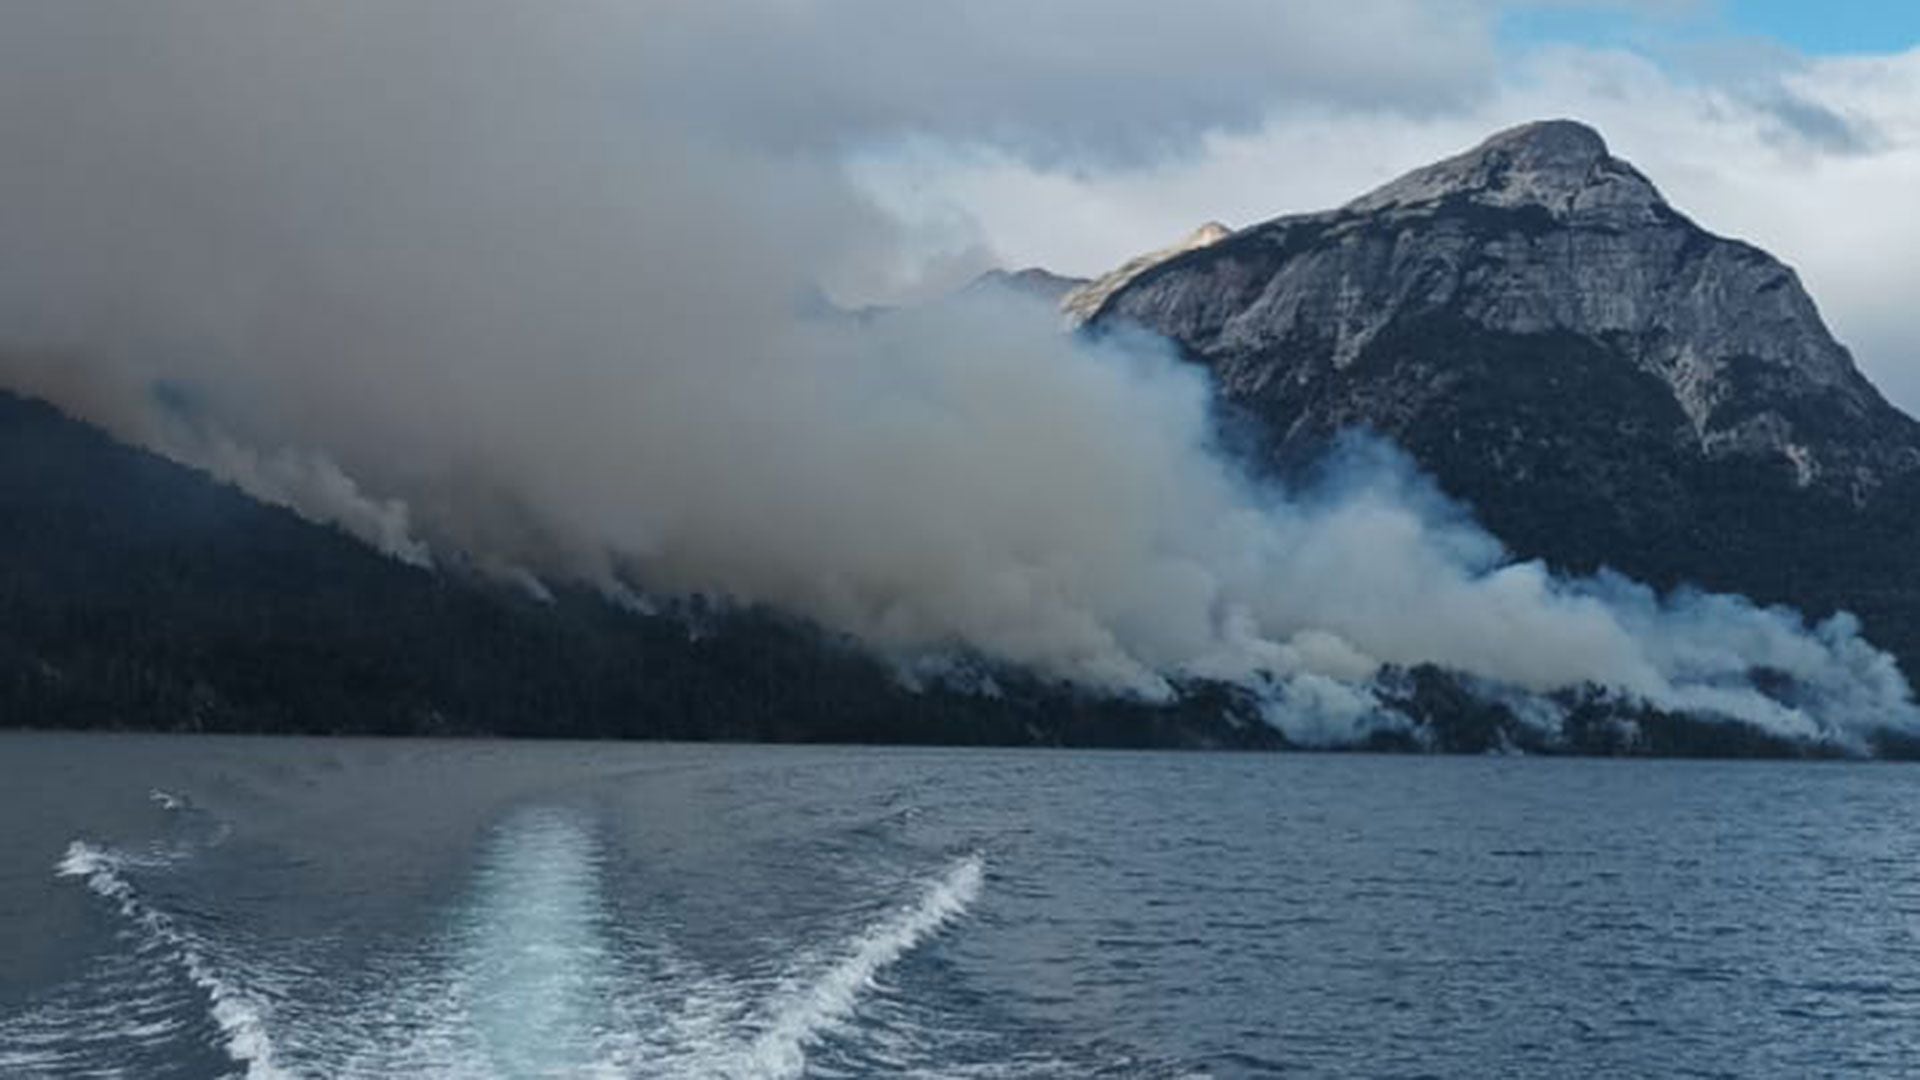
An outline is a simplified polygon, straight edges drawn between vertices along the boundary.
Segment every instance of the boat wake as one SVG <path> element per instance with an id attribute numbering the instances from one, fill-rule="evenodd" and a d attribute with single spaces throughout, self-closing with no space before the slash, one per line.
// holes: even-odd
<path id="1" fill-rule="evenodd" d="M 75 840 L 57 865 L 59 875 L 81 879 L 92 892 L 113 904 L 123 919 L 143 937 L 139 947 L 167 955 L 208 998 L 210 1015 L 224 1036 L 224 1049 L 242 1070 L 247 1080 L 277 1080 L 288 1075 L 275 1066 L 266 1010 L 260 1000 L 224 975 L 212 959 L 210 947 L 171 916 L 145 902 L 126 875 L 129 865 L 164 866 L 167 860 L 157 856 L 138 856 Z"/>
<path id="2" fill-rule="evenodd" d="M 245 963 L 142 894 L 134 873 L 177 869 L 170 858 L 140 856 L 83 841 L 73 841 L 56 868 L 111 905 L 143 950 L 174 966 L 198 990 L 236 1075 L 255 1080 L 289 1077 L 373 1077 L 403 1073 L 464 1078 L 686 1076 L 791 1078 L 806 1072 L 809 1054 L 827 1038 L 859 1039 L 862 1004 L 886 971 L 964 915 L 982 891 L 986 864 L 978 853 L 962 857 L 920 882 L 908 896 L 823 946 L 794 949 L 791 957 L 736 974 L 713 971 L 682 954 L 657 927 L 622 925 L 608 901 L 604 853 L 587 821 L 558 809 L 535 809 L 504 820 L 480 851 L 465 898 L 425 940 L 370 949 L 359 971 L 342 974 L 337 965 L 252 953 Z M 82 1010 L 67 1011 L 70 1041 L 79 1040 Z"/>
<path id="3" fill-rule="evenodd" d="M 873 986 L 878 975 L 936 932 L 964 913 L 980 893 L 984 876 L 984 860 L 976 854 L 958 860 L 946 873 L 926 887 L 917 901 L 903 907 L 858 935 L 835 961 L 807 981 L 775 998 L 766 1026 L 755 1039 L 735 1076 L 795 1078 L 805 1070 L 807 1049 L 825 1033 L 845 1023 L 857 1007 L 861 993 Z"/>

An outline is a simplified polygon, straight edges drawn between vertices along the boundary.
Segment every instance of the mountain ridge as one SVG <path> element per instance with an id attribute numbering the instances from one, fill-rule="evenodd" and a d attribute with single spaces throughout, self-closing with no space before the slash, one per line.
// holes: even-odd
<path id="1" fill-rule="evenodd" d="M 47 405 L 0 391 L 0 726 L 76 729 L 759 741 L 1270 748 L 1284 743 L 1278 732 L 1206 697 L 1171 707 L 1095 699 L 1005 672 L 996 696 L 936 685 L 909 686 L 885 660 L 776 612 L 702 605 L 648 615 L 615 605 L 591 590 L 557 584 L 544 602 L 496 579 L 405 564 L 330 526 L 316 524 L 195 470 L 126 444 Z"/>

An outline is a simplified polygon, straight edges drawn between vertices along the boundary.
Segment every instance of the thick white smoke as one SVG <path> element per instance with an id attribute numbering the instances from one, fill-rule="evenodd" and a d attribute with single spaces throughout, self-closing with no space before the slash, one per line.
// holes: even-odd
<path id="1" fill-rule="evenodd" d="M 1817 627 L 1725 597 L 1657 598 L 1625 581 L 1556 581 L 1535 564 L 1506 565 L 1498 545 L 1389 453 L 1356 450 L 1313 492 L 1290 494 L 1252 484 L 1216 447 L 1205 378 L 1149 341 L 1084 342 L 1059 334 L 1057 316 L 1017 297 L 976 293 L 948 302 L 854 317 L 817 302 L 900 282 L 901 229 L 846 181 L 839 154 L 852 143 L 944 123 L 975 139 L 998 131 L 992 109 L 908 109 L 884 95 L 916 72 L 885 63 L 866 73 L 830 42 L 834 8 L 772 4 L 762 13 L 804 28 L 784 54 L 745 11 L 726 21 L 697 5 L 287 4 L 175 0 L 106 7 L 29 0 L 0 14 L 0 344 L 0 378 L 419 563 L 435 548 L 609 589 L 710 593 L 798 612 L 901 658 L 970 653 L 1100 690 L 1163 698 L 1178 678 L 1220 678 L 1272 691 L 1277 722 L 1324 741 L 1371 716 L 1381 666 L 1435 663 L 1522 694 L 1597 684 L 1651 704 L 1741 719 L 1783 734 L 1841 738 L 1916 719 L 1900 674 L 1843 619 Z M 1107 149 L 1120 158 L 1191 134 L 1206 100 L 1153 111 Z M 1250 32 L 1311 31 L 1321 16 L 1222 3 Z M 801 121 L 768 122 L 783 82 L 833 91 Z M 1045 65 L 1047 51 L 981 41 L 998 63 Z M 1791 675 L 1797 698 L 1755 688 L 1754 667 Z M 1051 155 L 1075 147 L 1016 126 L 1015 145 Z M 965 77 L 937 64 L 920 73 L 965 92 Z M 1421 5 L 1381 4 L 1383 13 L 1418 21 Z M 1146 9 L 1122 4 L 1107 14 L 1124 25 Z M 1071 99 L 1039 114 L 1071 123 Z"/>

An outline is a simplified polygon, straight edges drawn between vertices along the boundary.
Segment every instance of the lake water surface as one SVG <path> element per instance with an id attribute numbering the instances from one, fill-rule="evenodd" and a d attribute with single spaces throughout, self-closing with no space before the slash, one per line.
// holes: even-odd
<path id="1" fill-rule="evenodd" d="M 1920 1075 L 1920 768 L 1910 766 L 166 737 L 10 735 L 0 746 L 0 1076 L 179 1077 L 968 1076 L 991 1077 L 1488 1077 Z"/>

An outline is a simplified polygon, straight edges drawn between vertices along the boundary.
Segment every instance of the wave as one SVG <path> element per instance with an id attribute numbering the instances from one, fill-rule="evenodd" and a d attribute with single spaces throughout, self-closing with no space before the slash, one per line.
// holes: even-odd
<path id="1" fill-rule="evenodd" d="M 225 1052 L 243 1068 L 246 1080 L 284 1080 L 290 1075 L 277 1068 L 263 1005 L 219 974 L 203 943 L 172 918 L 143 901 L 124 871 L 130 866 L 165 864 L 163 859 L 139 857 L 75 839 L 56 866 L 59 876 L 80 878 L 93 893 L 113 903 L 121 916 L 145 935 L 147 944 L 171 954 L 194 985 L 208 996 L 211 1016 L 223 1035 Z"/>
<path id="2" fill-rule="evenodd" d="M 775 1078 L 799 1077 L 805 1069 L 807 1048 L 852 1016 L 862 992 L 874 985 L 879 974 L 967 910 L 980 894 L 984 879 L 984 859 L 976 853 L 955 862 L 944 875 L 926 887 L 919 899 L 866 929 L 849 942 L 840 959 L 812 979 L 775 999 L 767 1024 L 738 1063 L 728 1071 L 734 1075 Z"/>
<path id="3" fill-rule="evenodd" d="M 181 989 L 171 968 L 159 973 L 136 953 L 101 958 L 82 979 L 51 990 L 24 1012 L 0 1018 L 0 1077 L 30 1077 L 113 1074 L 99 1059 L 104 1048 L 133 1057 L 172 1043 L 188 1026 L 177 1013 Z"/>

